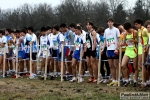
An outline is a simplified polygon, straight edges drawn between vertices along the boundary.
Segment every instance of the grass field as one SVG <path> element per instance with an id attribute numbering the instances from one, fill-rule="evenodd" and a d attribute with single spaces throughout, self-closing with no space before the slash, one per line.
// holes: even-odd
<path id="1" fill-rule="evenodd" d="M 14 79 L 12 78 L 1 78 L 0 81 L 0 100 L 120 100 L 119 95 L 120 97 L 120 92 L 142 92 L 140 91 L 149 92 L 150 90 L 150 88 L 143 89 L 139 88 L 135 88 L 131 86 L 127 87 L 110 87 L 105 84 L 99 84 L 99 85 L 92 83 L 87 83 L 86 81 L 83 83 L 78 84 L 78 83 L 62 82 L 59 81 L 60 78 L 58 78 L 54 80 L 46 80 L 46 81 L 38 79 L 36 80 L 29 80 L 25 78 Z"/>

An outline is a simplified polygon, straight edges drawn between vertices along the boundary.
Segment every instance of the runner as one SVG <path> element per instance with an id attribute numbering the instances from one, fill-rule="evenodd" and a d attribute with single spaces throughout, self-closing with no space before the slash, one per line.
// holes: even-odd
<path id="1" fill-rule="evenodd" d="M 96 70 L 98 70 L 98 66 L 96 66 L 96 61 L 95 63 L 96 59 L 96 46 L 97 42 L 96 44 L 97 40 L 96 42 L 97 38 L 97 35 L 95 31 L 93 30 L 93 26 L 94 24 L 93 23 L 89 21 L 89 22 L 86 23 L 86 26 L 88 31 L 86 35 L 86 46 L 85 51 L 86 55 L 85 53 L 86 57 L 86 60 L 90 76 L 90 79 L 88 79 L 88 83 L 92 82 L 95 83 L 97 82 L 98 71 Z M 94 70 L 94 74 L 93 72 Z"/>
<path id="2" fill-rule="evenodd" d="M 107 49 L 106 53 L 107 55 L 109 64 L 112 77 L 112 82 L 107 85 L 109 86 L 118 86 L 118 79 L 119 65 L 118 66 L 119 62 L 119 57 L 118 53 L 119 55 L 118 45 L 120 34 L 119 30 L 116 28 L 115 28 L 113 24 L 114 24 L 114 20 L 111 18 L 109 18 L 107 22 L 109 23 L 107 23 L 109 27 L 109 28 L 106 29 L 104 33 L 104 37 L 105 41 L 104 42 L 104 46 L 107 45 Z M 104 47 L 103 50 L 101 51 L 104 51 Z"/>
<path id="3" fill-rule="evenodd" d="M 26 32 L 28 31 L 24 28 L 20 30 L 21 37 L 22 35 L 24 38 L 24 50 L 25 52 L 24 59 L 26 59 L 25 63 L 26 61 L 26 69 L 27 67 L 26 75 L 29 76 L 30 76 L 29 71 L 30 71 L 29 58 L 30 58 L 29 53 L 29 41 L 31 41 L 31 38 L 29 37 L 31 37 L 29 33 Z"/>
<path id="4" fill-rule="evenodd" d="M 149 44 L 148 42 L 149 46 L 148 54 L 147 58 L 147 62 L 150 63 L 150 20 L 148 20 L 146 21 L 144 26 L 147 28 L 149 36 Z M 147 80 L 146 84 L 148 85 L 146 86 L 150 86 L 150 66 L 147 66 L 147 75 L 145 76 L 147 76 L 146 80 Z"/>
<path id="5" fill-rule="evenodd" d="M 49 42 L 47 34 L 47 30 L 46 27 L 42 27 L 41 30 L 42 37 L 41 35 L 40 40 L 40 49 L 38 54 L 38 58 L 41 54 L 42 55 L 42 59 L 41 68 L 41 72 L 43 67 L 44 68 L 45 68 L 46 54 L 49 44 L 48 42 Z M 49 56 L 49 53 L 48 54 Z"/>
<path id="6" fill-rule="evenodd" d="M 36 60 L 37 50 L 37 38 L 35 34 L 34 35 L 34 31 L 33 27 L 28 27 L 28 32 L 30 35 L 30 40 L 31 38 L 30 44 L 32 44 L 32 60 Z M 32 76 L 31 74 L 29 78 L 31 79 L 35 79 L 36 77 L 36 69 L 37 71 L 36 61 L 32 61 Z"/>
<path id="7" fill-rule="evenodd" d="M 23 60 L 25 55 L 24 46 L 24 37 L 25 36 L 21 35 L 22 34 L 18 31 L 15 32 L 16 38 L 16 47 L 18 44 L 18 59 L 20 60 L 19 63 L 18 67 L 20 70 L 18 71 L 23 73 L 24 71 L 24 61 Z M 17 77 L 21 77 L 23 75 L 21 74 Z"/>
<path id="8" fill-rule="evenodd" d="M 74 45 L 74 35 L 72 31 L 71 33 L 70 29 L 69 31 L 66 24 L 62 23 L 60 26 L 60 28 L 63 34 L 65 39 L 64 38 L 65 45 L 64 49 L 66 58 L 67 61 L 71 61 L 72 60 L 73 48 L 74 47 L 70 47 L 67 45 Z M 72 77 L 68 77 L 72 74 L 71 70 L 72 70 L 71 66 L 71 62 L 67 62 L 66 64 L 67 64 L 69 74 L 67 73 L 66 72 L 67 76 L 67 80 L 70 80 L 71 78 Z"/>
<path id="9" fill-rule="evenodd" d="M 107 47 L 104 47 L 104 30 L 106 30 L 102 27 L 99 27 L 97 33 L 99 33 L 100 42 L 101 46 L 101 50 L 98 51 L 101 51 L 103 47 L 104 48 L 105 48 L 101 55 L 101 68 L 100 69 L 102 70 L 100 70 L 102 77 L 102 81 L 101 79 L 100 83 L 107 83 L 111 80 L 109 80 L 110 76 L 110 69 L 109 64 L 107 60 L 108 60 L 106 54 Z M 106 72 L 105 72 L 104 68 L 104 64 L 105 64 Z M 99 52 L 97 55 L 98 59 L 99 57 Z"/>
<path id="10" fill-rule="evenodd" d="M 116 27 L 119 29 L 120 33 L 120 37 L 119 42 L 123 44 L 124 44 L 126 40 L 125 39 L 126 34 L 125 36 L 126 31 L 123 26 L 124 25 L 118 24 L 116 24 Z M 125 44 L 123 47 L 122 45 L 122 58 L 123 58 L 125 51 L 125 46 L 126 48 Z M 121 83 L 123 85 L 125 81 L 123 74 L 122 74 L 122 78 Z M 127 66 L 132 68 L 133 64 L 127 64 L 129 65 Z M 121 73 L 123 73 L 122 70 L 123 72 L 122 66 L 121 68 Z M 129 70 L 127 70 L 128 72 L 129 75 Z"/>
<path id="11" fill-rule="evenodd" d="M 130 84 L 129 79 L 129 75 L 128 68 L 127 66 L 130 59 L 133 59 L 133 63 L 135 72 L 134 82 L 133 86 L 136 87 L 137 83 L 136 83 L 138 80 L 138 72 L 137 57 L 137 45 L 138 41 L 137 39 L 138 35 L 137 31 L 133 29 L 131 24 L 128 22 L 127 21 L 124 25 L 124 27 L 126 31 L 125 36 L 126 34 L 125 38 L 126 42 L 123 43 L 122 41 L 120 44 L 122 46 L 126 45 L 126 48 L 125 53 L 122 60 L 122 73 L 125 79 L 125 80 L 122 85 L 126 87 Z"/>
<path id="12" fill-rule="evenodd" d="M 78 62 L 80 59 L 80 55 L 81 45 L 84 44 L 85 46 L 85 41 L 86 43 L 84 34 L 82 34 L 82 30 L 80 26 L 77 26 L 75 29 L 76 36 L 75 39 L 75 43 L 73 55 L 72 64 L 73 77 L 71 81 L 70 79 L 70 82 L 75 82 L 77 80 L 76 75 L 76 65 L 79 65 Z M 81 82 L 83 82 L 82 76 L 81 79 L 80 78 Z M 84 67 L 83 65 L 81 69 L 84 70 L 83 66 Z M 85 74 L 81 73 L 83 77 L 83 75 Z M 83 55 L 82 53 L 81 55 Z"/>
<path id="13" fill-rule="evenodd" d="M 47 68 L 47 72 L 48 74 L 50 72 L 51 62 L 52 64 L 51 60 L 50 55 L 51 57 L 50 53 L 50 49 L 48 52 L 49 56 L 48 54 Z M 52 28 L 50 26 L 46 26 L 46 35 L 49 37 L 51 37 L 52 33 Z M 50 45 L 50 42 L 48 40 L 48 45 Z"/>
<path id="14" fill-rule="evenodd" d="M 59 68 L 60 66 L 58 66 L 58 59 L 55 58 L 57 57 L 57 50 L 55 48 L 49 48 L 49 50 L 52 58 L 50 58 L 50 61 L 52 61 L 50 63 L 49 69 L 50 69 L 50 78 L 52 80 L 54 79 L 54 76 L 56 76 L 57 77 L 60 72 L 60 68 Z M 52 33 L 48 35 L 48 39 L 49 39 L 49 41 L 52 41 L 53 37 L 55 37 L 56 34 L 56 30 L 55 29 L 52 30 Z M 54 66 L 57 66 L 55 67 L 56 68 L 56 73 L 54 72 Z M 59 25 L 57 30 L 59 31 Z M 56 64 L 54 64 L 54 60 L 55 60 Z M 54 42 L 54 45 L 55 45 L 55 42 Z M 52 44 L 50 44 L 51 46 Z M 54 36 L 53 35 L 54 35 Z M 52 42 L 53 43 L 53 42 Z M 57 47 L 58 48 L 58 47 Z"/>
<path id="15" fill-rule="evenodd" d="M 4 53 L 4 49 L 3 49 L 6 45 L 7 47 L 7 40 L 5 36 L 4 35 L 4 31 L 2 30 L 0 30 L 0 70 L 3 71 L 3 65 Z M 8 52 L 7 50 L 6 54 Z"/>
<path id="16" fill-rule="evenodd" d="M 11 58 L 13 54 L 13 50 L 12 47 L 6 47 L 6 50 L 8 50 L 8 52 L 6 56 L 7 60 L 6 58 L 6 62 L 9 62 L 7 63 L 6 64 L 6 70 L 7 74 L 11 74 L 11 71 L 8 71 L 13 69 L 13 64 L 12 60 L 8 60 L 8 58 Z M 11 33 L 9 33 L 13 30 L 9 29 L 5 29 L 5 35 L 7 39 L 7 42 L 8 46 L 12 46 L 13 41 L 11 35 Z"/>
<path id="17" fill-rule="evenodd" d="M 60 29 L 61 28 L 57 25 L 54 25 L 53 30 L 53 36 L 52 34 L 50 41 L 51 39 L 50 44 L 51 49 L 52 47 L 52 57 L 57 57 L 58 59 L 57 58 L 58 62 L 58 66 L 60 70 L 61 68 L 61 57 L 62 49 L 61 48 L 63 43 L 64 45 L 64 38 L 63 34 L 59 31 Z M 63 77 L 64 81 L 68 80 L 66 78 L 65 71 L 66 73 L 66 69 L 64 66 L 63 69 L 64 67 L 63 72 Z M 53 73 L 54 70 L 54 66 L 50 66 L 53 68 L 51 68 Z M 56 64 L 57 66 L 57 63 Z M 65 63 L 64 64 L 65 66 Z"/>
<path id="18" fill-rule="evenodd" d="M 148 35 L 149 37 L 147 29 L 143 26 L 143 22 L 142 19 L 136 19 L 134 22 L 135 26 L 138 30 L 138 65 L 140 68 L 141 70 L 143 65 L 142 64 L 142 52 L 143 50 L 142 45 L 144 45 L 144 50 L 146 50 L 147 49 L 148 39 Z M 141 83 L 141 87 L 145 87 L 146 85 L 146 67 L 144 67 L 143 70 L 144 76 L 143 74 L 144 79 L 141 79 L 145 82 Z M 146 52 L 144 51 L 144 63 L 146 60 Z"/>
<path id="19" fill-rule="evenodd" d="M 88 69 L 86 60 L 83 59 L 86 59 L 86 56 L 84 52 L 82 63 L 82 66 L 85 66 L 81 68 L 85 68 L 83 69 L 85 70 L 82 69 L 82 73 L 84 76 L 86 70 L 86 72 L 88 71 L 87 67 Z M 85 37 L 86 35 L 86 33 L 83 29 L 83 25 L 81 23 L 77 23 L 77 26 L 80 26 L 82 30 L 82 33 Z M 85 81 L 81 79 L 85 79 L 83 78 L 84 77 L 80 78 L 80 82 Z M 86 74 L 87 74 L 88 73 L 86 73 Z"/>

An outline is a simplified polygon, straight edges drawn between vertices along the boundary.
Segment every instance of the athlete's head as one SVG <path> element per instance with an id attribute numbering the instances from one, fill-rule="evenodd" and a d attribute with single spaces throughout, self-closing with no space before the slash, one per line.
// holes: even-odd
<path id="1" fill-rule="evenodd" d="M 89 21 L 87 22 L 86 23 L 86 28 L 90 31 L 93 27 L 94 26 L 93 22 Z"/>
<path id="2" fill-rule="evenodd" d="M 12 30 L 10 32 L 10 36 L 14 37 L 14 32 L 16 31 Z"/>
<path id="3" fill-rule="evenodd" d="M 118 23 L 115 24 L 117 25 L 114 24 L 115 27 L 118 28 L 121 33 L 124 32 L 124 28 L 122 24 Z"/>
<path id="4" fill-rule="evenodd" d="M 7 28 L 6 30 L 5 28 L 5 35 L 9 35 L 11 30 L 12 29 Z"/>
<path id="5" fill-rule="evenodd" d="M 53 33 L 54 35 L 57 34 L 60 29 L 59 25 L 54 25 L 53 28 Z"/>
<path id="6" fill-rule="evenodd" d="M 20 30 L 20 34 L 21 36 L 25 36 L 27 32 L 25 28 L 24 28 Z"/>
<path id="7" fill-rule="evenodd" d="M 150 34 L 150 20 L 147 20 L 144 25 L 147 29 Z"/>
<path id="8" fill-rule="evenodd" d="M 97 31 L 97 27 L 95 26 L 93 26 L 93 30 L 96 31 Z"/>
<path id="9" fill-rule="evenodd" d="M 34 31 L 33 27 L 28 27 L 27 29 L 29 34 L 32 34 Z"/>
<path id="10" fill-rule="evenodd" d="M 97 33 L 103 36 L 104 34 L 104 29 L 105 31 L 104 27 L 99 27 L 97 31 Z"/>
<path id="11" fill-rule="evenodd" d="M 124 29 L 128 32 L 130 33 L 132 28 L 132 26 L 130 22 L 125 22 L 124 25 Z"/>
<path id="12" fill-rule="evenodd" d="M 135 27 L 138 29 L 142 28 L 140 27 L 143 26 L 143 20 L 141 19 L 136 19 L 134 22 Z"/>
<path id="13" fill-rule="evenodd" d="M 114 24 L 114 22 L 113 18 L 108 18 L 107 23 L 110 29 L 111 28 L 112 28 Z"/>
<path id="14" fill-rule="evenodd" d="M 64 23 L 63 22 L 60 26 L 60 29 L 62 33 L 68 32 L 67 31 L 68 29 L 66 24 Z"/>
<path id="15" fill-rule="evenodd" d="M 16 30 L 14 33 L 16 38 L 19 38 L 21 35 L 22 37 L 22 35 L 19 30 Z"/>
<path id="16" fill-rule="evenodd" d="M 4 31 L 2 30 L 0 30 L 0 36 L 1 38 L 4 34 Z"/>
<path id="17" fill-rule="evenodd" d="M 42 36 L 45 36 L 47 34 L 47 30 L 45 26 L 41 27 L 41 31 L 40 29 Z"/>
<path id="18" fill-rule="evenodd" d="M 46 28 L 47 32 L 45 33 L 50 34 L 52 32 L 52 28 L 50 26 L 46 26 Z"/>
<path id="19" fill-rule="evenodd" d="M 82 33 L 82 28 L 80 26 L 76 26 L 75 28 L 75 32 L 78 36 L 79 35 Z"/>
<path id="20" fill-rule="evenodd" d="M 75 27 L 76 27 L 75 23 L 71 23 L 69 26 L 71 31 L 74 32 L 75 32 Z"/>

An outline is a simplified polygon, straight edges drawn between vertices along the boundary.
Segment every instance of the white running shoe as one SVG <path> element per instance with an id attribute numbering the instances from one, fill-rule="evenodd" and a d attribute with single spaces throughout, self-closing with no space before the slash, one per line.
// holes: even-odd
<path id="1" fill-rule="evenodd" d="M 105 85 L 105 83 L 109 83 L 110 82 L 109 79 L 105 79 L 103 82 Z"/>
<path id="2" fill-rule="evenodd" d="M 31 79 L 37 79 L 37 75 L 32 73 L 30 77 L 28 78 Z"/>
<path id="3" fill-rule="evenodd" d="M 101 82 L 99 83 L 103 83 L 105 80 L 105 79 L 103 79 L 99 81 Z"/>
<path id="4" fill-rule="evenodd" d="M 80 78 L 80 82 L 84 82 L 84 78 Z"/>
<path id="5" fill-rule="evenodd" d="M 70 80 L 70 82 L 74 82 L 78 79 L 75 77 L 74 77 Z"/>

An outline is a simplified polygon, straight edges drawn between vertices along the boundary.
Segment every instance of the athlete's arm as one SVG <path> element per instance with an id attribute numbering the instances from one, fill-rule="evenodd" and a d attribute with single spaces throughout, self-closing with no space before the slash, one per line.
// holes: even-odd
<path id="1" fill-rule="evenodd" d="M 97 35 L 95 31 L 93 33 L 92 31 L 93 39 L 93 46 L 92 51 L 95 50 L 96 50 L 96 46 L 97 42 L 96 43 Z"/>
<path id="2" fill-rule="evenodd" d="M 0 43 L 0 46 L 3 47 L 5 46 L 5 43 Z"/>
<path id="3" fill-rule="evenodd" d="M 20 38 L 19 40 L 18 47 L 20 47 L 23 40 Z"/>

